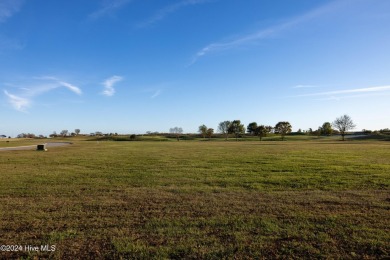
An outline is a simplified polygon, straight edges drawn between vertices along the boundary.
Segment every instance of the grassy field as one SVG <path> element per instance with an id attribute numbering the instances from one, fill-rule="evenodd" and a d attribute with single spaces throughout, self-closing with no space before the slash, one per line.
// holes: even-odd
<path id="1" fill-rule="evenodd" d="M 173 259 L 268 258 L 314 258 L 369 259 L 390 257 L 390 142 L 373 140 L 341 142 L 333 139 L 277 142 L 273 141 L 224 142 L 190 141 L 138 142 L 86 141 L 78 139 L 72 145 L 50 149 L 46 152 L 28 151 L 14 151 L 0 152 L 0 245 L 55 245 L 54 252 L 38 251 L 0 252 L 0 258 L 14 258 L 33 259 L 37 257 L 63 259 L 132 259 L 169 258 Z"/>

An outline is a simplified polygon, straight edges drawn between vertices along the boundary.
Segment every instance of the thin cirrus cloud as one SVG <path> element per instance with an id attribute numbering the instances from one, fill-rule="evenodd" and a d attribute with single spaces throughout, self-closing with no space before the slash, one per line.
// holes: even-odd
<path id="1" fill-rule="evenodd" d="M 24 48 L 24 45 L 19 41 L 15 39 L 13 39 L 3 35 L 0 35 L 0 54 L 5 50 L 20 50 Z"/>
<path id="2" fill-rule="evenodd" d="M 0 0 L 0 24 L 11 18 L 13 16 L 20 10 L 22 6 L 24 1 L 22 0 Z M 0 34 L 0 55 L 3 51 L 8 50 L 16 50 L 23 49 L 24 46 L 19 41 Z"/>
<path id="3" fill-rule="evenodd" d="M 213 1 L 216 1 L 214 0 L 183 0 L 176 3 L 167 6 L 157 11 L 155 15 L 151 17 L 147 20 L 143 22 L 139 23 L 137 27 L 141 28 L 149 26 L 159 21 L 164 19 L 167 16 L 177 11 L 182 8 L 186 7 L 187 6 L 201 4 Z"/>
<path id="4" fill-rule="evenodd" d="M 348 4 L 348 1 L 334 1 L 315 9 L 310 11 L 300 16 L 291 19 L 284 22 L 267 28 L 263 28 L 249 34 L 246 34 L 240 37 L 237 37 L 231 40 L 227 41 L 214 42 L 206 46 L 196 53 L 188 66 L 190 66 L 197 62 L 200 58 L 209 54 L 217 52 L 225 51 L 237 48 L 248 44 L 255 43 L 262 40 L 270 38 L 285 31 L 294 27 L 295 26 L 306 23 L 312 20 L 317 18 L 322 17 L 341 8 L 343 5 Z"/>
<path id="5" fill-rule="evenodd" d="M 1 0 L 0 3 L 0 23 L 3 22 L 4 22 L 11 17 L 20 10 L 21 6 L 22 6 L 24 1 L 22 0 Z"/>
<path id="6" fill-rule="evenodd" d="M 153 99 L 159 96 L 160 94 L 161 96 L 162 90 L 158 89 L 160 90 L 155 91 L 151 97 L 149 98 Z"/>
<path id="7" fill-rule="evenodd" d="M 312 97 L 319 96 L 317 97 L 323 96 L 327 96 L 331 98 L 332 99 L 338 99 L 338 96 L 345 94 L 370 94 L 368 93 L 382 92 L 389 91 L 390 89 L 390 85 L 386 85 L 388 86 L 380 86 L 363 88 L 351 89 L 339 90 L 335 91 L 321 92 L 298 95 L 294 96 L 297 97 Z"/>
<path id="8" fill-rule="evenodd" d="M 19 111 L 22 112 L 26 112 L 26 110 L 31 104 L 31 100 L 30 100 L 27 98 L 25 98 L 11 94 L 8 91 L 4 90 L 4 94 L 7 96 L 8 100 L 8 101 L 14 109 Z"/>
<path id="9" fill-rule="evenodd" d="M 101 8 L 88 15 L 89 19 L 95 20 L 103 17 L 108 15 L 112 15 L 114 13 L 118 10 L 124 7 L 133 0 L 112 0 L 110 1 L 105 1 Z"/>
<path id="10" fill-rule="evenodd" d="M 34 77 L 33 79 L 34 81 L 32 86 L 26 87 L 20 87 L 16 86 L 16 87 L 18 94 L 11 93 L 4 89 L 4 93 L 8 100 L 8 103 L 16 110 L 22 112 L 27 112 L 27 109 L 32 106 L 35 97 L 42 95 L 55 89 L 61 88 L 61 87 L 65 88 L 78 95 L 83 94 L 80 88 L 70 83 L 60 80 L 55 77 L 47 76 L 42 77 Z M 44 83 L 38 83 L 35 81 L 44 81 Z M 31 83 L 27 83 L 26 85 L 31 85 Z"/>
<path id="11" fill-rule="evenodd" d="M 107 79 L 102 83 L 104 87 L 104 92 L 103 90 L 102 94 L 108 97 L 113 96 L 115 93 L 116 92 L 114 86 L 117 82 L 119 82 L 123 80 L 123 77 L 114 75 L 114 76 L 111 77 Z"/>
<path id="12" fill-rule="evenodd" d="M 41 77 L 35 77 L 34 79 L 40 80 L 44 80 L 51 81 L 53 85 L 52 84 L 52 89 L 62 87 L 64 87 L 78 95 L 80 95 L 82 94 L 82 90 L 78 87 L 67 82 L 61 80 L 55 77 L 49 76 L 45 76 Z"/>
<path id="13" fill-rule="evenodd" d="M 292 88 L 297 89 L 312 88 L 316 88 L 319 86 L 311 85 L 295 85 L 297 86 L 293 86 Z"/>

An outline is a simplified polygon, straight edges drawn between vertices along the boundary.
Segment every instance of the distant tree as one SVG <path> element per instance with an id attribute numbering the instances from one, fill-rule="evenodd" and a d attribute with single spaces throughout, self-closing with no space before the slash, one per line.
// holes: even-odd
<path id="1" fill-rule="evenodd" d="M 283 141 L 285 136 L 285 135 L 291 132 L 292 131 L 292 127 L 290 123 L 285 121 L 282 121 L 277 123 L 274 129 L 275 129 L 275 133 L 280 134 L 281 134 L 281 137 Z"/>
<path id="2" fill-rule="evenodd" d="M 131 134 L 133 135 L 130 135 L 130 140 L 134 141 L 136 139 L 136 135 L 135 134 Z"/>
<path id="3" fill-rule="evenodd" d="M 62 130 L 60 133 L 60 135 L 64 137 L 67 136 L 68 132 L 68 130 Z"/>
<path id="4" fill-rule="evenodd" d="M 370 130 L 364 129 L 361 131 L 365 134 L 370 134 L 374 131 Z"/>
<path id="5" fill-rule="evenodd" d="M 54 137 L 57 137 L 58 136 L 56 132 L 57 131 L 53 131 L 53 133 L 48 136 L 52 138 Z"/>
<path id="6" fill-rule="evenodd" d="M 204 125 L 199 126 L 198 132 L 204 137 L 202 138 L 205 138 L 207 134 L 207 130 L 208 130 L 207 126 L 203 124 Z"/>
<path id="7" fill-rule="evenodd" d="M 322 127 L 318 127 L 318 129 L 312 132 L 312 134 L 317 136 L 319 138 L 322 133 Z"/>
<path id="8" fill-rule="evenodd" d="M 256 130 L 258 126 L 256 122 L 251 122 L 253 123 L 248 124 L 247 128 L 247 132 L 252 135 L 254 135 L 256 132 Z"/>
<path id="9" fill-rule="evenodd" d="M 312 128 L 309 128 L 308 133 L 309 135 L 313 135 L 313 131 Z"/>
<path id="10" fill-rule="evenodd" d="M 338 117 L 332 124 L 340 133 L 342 137 L 342 141 L 344 141 L 346 132 L 355 128 L 356 126 L 353 122 L 351 118 L 347 115 L 345 113 L 345 115 Z"/>
<path id="11" fill-rule="evenodd" d="M 213 136 L 214 130 L 213 128 L 212 128 L 208 128 L 207 131 L 207 135 L 210 141 L 212 134 Z"/>
<path id="12" fill-rule="evenodd" d="M 80 133 L 80 129 L 75 129 L 74 133 L 77 135 L 81 134 Z"/>
<path id="13" fill-rule="evenodd" d="M 228 132 L 235 135 L 236 140 L 237 142 L 238 138 L 241 134 L 245 134 L 245 128 L 243 124 L 242 125 L 240 120 L 234 120 L 234 122 L 233 120 L 229 126 L 228 131 Z"/>
<path id="14" fill-rule="evenodd" d="M 22 133 L 18 135 L 17 134 L 17 138 L 35 138 L 36 136 L 35 134 L 31 133 Z"/>
<path id="15" fill-rule="evenodd" d="M 262 138 L 265 137 L 266 137 L 267 133 L 269 133 L 271 128 L 273 127 L 269 127 L 262 125 L 261 125 L 256 128 L 255 133 L 258 137 L 259 136 L 260 141 L 262 141 Z"/>
<path id="16" fill-rule="evenodd" d="M 230 121 L 222 121 L 224 122 L 220 122 L 218 126 L 218 131 L 224 135 L 225 136 L 225 140 L 229 139 L 228 138 L 229 131 L 229 127 L 231 123 Z"/>
<path id="17" fill-rule="evenodd" d="M 333 131 L 331 123 L 327 122 L 323 123 L 323 124 L 321 128 L 321 134 L 323 134 L 329 136 L 333 133 Z"/>
<path id="18" fill-rule="evenodd" d="M 97 136 L 103 136 L 103 133 L 99 131 L 96 131 L 95 134 Z"/>
<path id="19" fill-rule="evenodd" d="M 179 139 L 180 135 L 181 134 L 183 133 L 183 129 L 180 127 L 173 127 L 175 128 L 170 128 L 170 133 L 175 134 L 175 135 L 177 139 L 177 141 L 181 140 Z"/>

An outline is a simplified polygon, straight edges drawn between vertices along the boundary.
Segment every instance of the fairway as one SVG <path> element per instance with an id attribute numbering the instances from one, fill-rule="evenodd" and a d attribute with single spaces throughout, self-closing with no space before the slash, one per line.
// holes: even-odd
<path id="1" fill-rule="evenodd" d="M 116 259 L 185 258 L 199 259 L 241 258 L 384 258 L 390 256 L 390 142 L 384 141 L 280 141 L 164 141 L 115 142 L 111 141 L 84 141 L 80 139 L 68 146 L 51 148 L 48 152 L 26 151 L 9 151 L 0 153 L 0 245 L 23 245 L 23 250 L 0 252 L 0 258 L 31 258 L 38 257 L 62 259 L 91 258 L 97 259 L 110 258 Z M 54 251 L 24 250 L 26 245 L 36 246 L 47 245 L 56 247 Z"/>

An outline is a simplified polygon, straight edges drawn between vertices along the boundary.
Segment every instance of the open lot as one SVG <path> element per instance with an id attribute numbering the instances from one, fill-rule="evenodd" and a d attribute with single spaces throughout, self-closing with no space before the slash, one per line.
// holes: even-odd
<path id="1" fill-rule="evenodd" d="M 32 258 L 36 256 L 62 259 L 81 258 L 202 258 L 206 259 L 259 257 L 264 258 L 384 258 L 390 255 L 390 142 L 373 140 L 340 142 L 335 140 L 281 142 L 191 141 L 140 142 L 86 141 L 79 139 L 73 145 L 53 148 L 47 152 L 27 151 L 10 151 L 0 153 L 0 245 L 55 245 L 55 251 L 29 251 L 0 252 L 1 258 Z"/>

